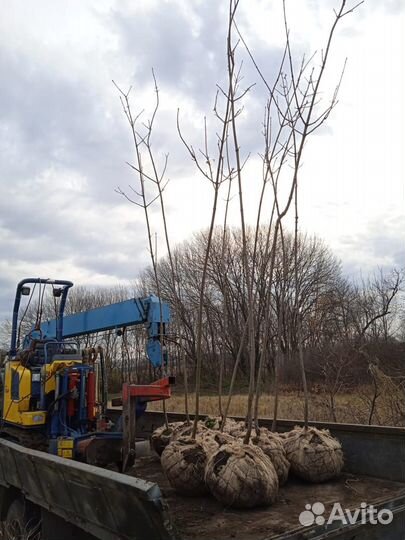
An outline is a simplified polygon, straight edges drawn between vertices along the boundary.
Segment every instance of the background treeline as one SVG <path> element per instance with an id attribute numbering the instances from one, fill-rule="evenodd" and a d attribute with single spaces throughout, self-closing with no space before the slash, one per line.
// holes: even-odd
<path id="1" fill-rule="evenodd" d="M 401 296 L 402 272 L 394 269 L 385 273 L 381 270 L 371 277 L 354 281 L 343 275 L 340 263 L 320 239 L 300 236 L 297 261 L 299 281 L 298 308 L 302 318 L 302 330 L 307 369 L 311 374 L 312 382 L 327 384 L 335 377 L 345 380 L 345 384 L 353 386 L 364 383 L 370 361 L 392 374 L 405 375 L 404 353 L 404 314 Z M 215 384 L 213 377 L 222 362 L 225 380 L 231 373 L 240 345 L 247 313 L 246 283 L 243 278 L 241 255 L 241 238 L 238 230 L 228 230 L 223 247 L 224 233 L 219 229 L 215 235 L 209 262 L 208 282 L 204 305 L 204 360 L 203 369 L 206 385 Z M 259 237 L 254 280 L 254 292 L 257 298 L 255 317 L 257 350 L 267 334 L 269 342 L 265 364 L 266 379 L 272 372 L 276 359 L 280 360 L 281 382 L 293 386 L 301 384 L 296 362 L 297 342 L 297 315 L 294 272 L 293 237 L 284 234 L 284 249 L 277 249 L 273 277 L 269 286 L 270 258 L 265 256 L 266 230 Z M 184 337 L 188 363 L 192 366 L 195 355 L 195 322 L 198 299 L 198 288 L 205 242 L 203 234 L 198 234 L 190 241 L 183 244 L 174 252 L 176 286 L 174 291 L 167 260 L 160 261 L 158 269 L 162 296 L 176 308 L 173 327 Z M 248 373 L 248 353 L 243 346 L 240 364 L 240 380 Z M 151 290 L 154 281 L 148 269 L 141 278 L 141 291 Z M 272 316 L 265 318 L 265 310 L 268 305 Z"/>
<path id="2" fill-rule="evenodd" d="M 300 236 L 298 244 L 298 310 L 301 316 L 305 363 L 311 392 L 323 394 L 330 419 L 336 420 L 336 396 L 361 388 L 369 388 L 365 394 L 372 420 L 375 403 L 383 392 L 390 392 L 399 405 L 393 413 L 392 423 L 400 424 L 405 418 L 404 394 L 405 386 L 405 316 L 402 292 L 403 272 L 396 269 L 385 271 L 380 270 L 366 279 L 350 279 L 343 274 L 341 264 L 326 245 L 315 237 Z M 220 371 L 225 392 L 230 380 L 236 357 L 240 353 L 236 390 L 241 393 L 248 388 L 249 360 L 246 342 L 243 338 L 247 316 L 247 292 L 241 257 L 242 242 L 240 231 L 235 229 L 216 229 L 209 259 L 207 283 L 204 299 L 202 380 L 205 392 L 217 392 Z M 270 261 L 267 230 L 262 228 L 259 235 L 254 271 L 255 319 L 257 354 L 262 350 L 263 339 L 268 341 L 263 367 L 263 391 L 271 391 L 276 363 L 281 387 L 284 391 L 299 390 L 301 385 L 298 361 L 297 315 L 294 246 L 293 236 L 285 232 L 282 238 L 283 248 L 276 249 L 273 277 L 269 277 Z M 162 298 L 171 303 L 172 321 L 168 338 L 170 357 L 168 369 L 175 374 L 181 387 L 186 366 L 189 382 L 193 382 L 196 353 L 196 326 L 199 291 L 206 239 L 203 232 L 173 249 L 174 279 L 167 259 L 160 260 L 157 267 Z M 115 331 L 81 338 L 83 347 L 104 346 L 107 363 L 110 392 L 119 391 L 122 381 L 148 381 L 158 376 L 145 357 L 145 329 L 141 327 L 127 328 L 121 336 Z M 77 286 L 71 290 L 66 313 L 74 313 L 137 296 L 144 296 L 155 291 L 153 269 L 146 269 L 133 286 L 93 288 Z M 53 297 L 44 298 L 42 320 L 55 317 L 55 307 Z M 22 337 L 35 321 L 36 305 L 29 306 L 21 331 Z M 2 331 L 3 343 L 8 339 L 9 323 L 4 323 Z M 254 243 L 252 234 L 248 234 L 249 257 L 251 257 Z M 270 317 L 266 316 L 266 308 L 271 310 Z"/>

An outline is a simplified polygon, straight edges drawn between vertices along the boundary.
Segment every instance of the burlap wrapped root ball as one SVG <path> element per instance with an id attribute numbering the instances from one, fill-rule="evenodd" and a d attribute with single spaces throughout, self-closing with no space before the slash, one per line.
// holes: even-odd
<path id="1" fill-rule="evenodd" d="M 151 437 L 150 441 L 152 449 L 160 456 L 167 445 L 168 445 L 177 429 L 184 425 L 183 422 L 174 422 L 167 425 L 169 426 L 164 425 L 154 430 Z"/>
<path id="2" fill-rule="evenodd" d="M 173 434 L 171 440 L 176 440 L 182 437 L 190 437 L 193 432 L 193 421 L 188 422 L 190 423 L 184 422 L 179 426 L 174 429 Z M 196 434 L 199 434 L 208 430 L 203 421 L 198 421 L 197 426 Z"/>
<path id="3" fill-rule="evenodd" d="M 190 496 L 197 496 L 205 494 L 208 490 L 204 478 L 207 459 L 207 455 L 203 446 L 198 442 L 190 437 L 181 437 L 181 438 L 171 441 L 162 453 L 161 460 L 162 468 L 171 486 L 180 494 Z"/>
<path id="4" fill-rule="evenodd" d="M 273 464 L 277 474 L 280 486 L 285 484 L 288 478 L 290 467 L 290 463 L 287 457 L 282 440 L 278 436 L 278 435 L 267 430 L 260 430 L 259 435 L 252 436 L 251 442 L 258 447 L 269 457 Z"/>
<path id="5" fill-rule="evenodd" d="M 277 496 L 279 484 L 276 472 L 271 461 L 260 448 L 252 445 L 245 445 L 238 442 L 222 445 L 208 460 L 205 475 L 205 481 L 210 491 L 215 498 L 227 507 L 242 508 L 251 508 L 259 506 L 267 506 L 274 502 Z"/>
<path id="6" fill-rule="evenodd" d="M 291 471 L 297 476 L 303 479 L 314 483 L 323 482 L 338 477 L 342 470 L 344 462 L 342 449 L 340 443 L 336 438 L 332 437 L 328 430 L 322 430 L 312 427 L 307 428 L 295 427 L 283 441 L 287 457 L 291 465 Z"/>
<path id="7" fill-rule="evenodd" d="M 207 428 L 215 430 L 220 430 L 222 423 L 222 418 L 219 416 L 209 416 L 204 420 L 204 424 Z M 238 422 L 231 418 L 226 418 L 224 427 L 222 431 L 225 433 L 229 433 L 238 427 Z"/>
<path id="8" fill-rule="evenodd" d="M 238 439 L 243 439 L 246 433 L 246 423 L 243 421 L 237 421 L 232 426 L 229 431 L 230 435 Z"/>
<path id="9" fill-rule="evenodd" d="M 219 449 L 222 445 L 227 444 L 234 442 L 234 438 L 230 435 L 226 433 L 219 432 L 221 431 L 208 429 L 201 432 L 196 435 L 196 439 L 204 448 L 208 458 Z"/>

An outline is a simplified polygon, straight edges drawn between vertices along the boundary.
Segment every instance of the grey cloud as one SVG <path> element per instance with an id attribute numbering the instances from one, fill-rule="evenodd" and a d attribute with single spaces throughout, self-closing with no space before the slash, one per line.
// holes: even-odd
<path id="1" fill-rule="evenodd" d="M 162 99 L 179 100 L 172 111 L 160 110 L 157 120 L 154 147 L 161 164 L 165 151 L 170 153 L 168 175 L 174 183 L 179 176 L 191 178 L 195 169 L 176 135 L 176 106 L 182 107 L 182 100 L 191 100 L 196 110 L 202 114 L 200 126 L 185 124 L 185 130 L 196 147 L 202 142 L 203 116 L 211 114 L 217 83 L 225 85 L 226 45 L 226 5 L 214 0 L 186 4 L 196 24 L 192 23 L 184 10 L 177 2 L 159 2 L 139 15 L 132 8 L 132 2 L 116 2 L 112 11 L 101 14 L 92 10 L 88 16 L 99 18 L 107 37 L 116 37 L 117 49 L 87 51 L 88 70 L 76 71 L 69 66 L 63 71 L 52 67 L 51 57 L 41 65 L 28 48 L 12 51 L 7 47 L 0 47 L 0 70 L 4 75 L 0 103 L 0 251 L 12 269 L 14 264 L 50 264 L 56 260 L 66 261 L 66 275 L 70 267 L 119 279 L 132 279 L 147 262 L 146 237 L 140 209 L 132 208 L 133 218 L 124 222 L 118 215 L 114 224 L 109 215 L 125 202 L 113 191 L 118 184 L 124 188 L 135 181 L 125 162 L 132 157 L 130 134 L 111 80 L 126 75 L 134 84 L 134 100 L 137 90 L 151 89 L 151 67 L 155 68 Z M 266 90 L 241 44 L 240 53 L 244 63 L 244 87 L 256 82 L 247 104 L 248 118 L 242 123 L 239 142 L 243 153 L 258 153 L 262 148 L 261 126 Z M 269 49 L 255 34 L 247 16 L 240 16 L 239 23 L 265 77 L 271 82 L 277 72 L 282 50 L 278 48 Z M 9 313 L 15 283 L 6 275 L 0 282 L 0 318 Z M 97 77 L 92 63 L 99 53 L 105 66 L 102 77 Z M 178 202 L 167 197 L 169 219 L 181 211 Z M 404 251 L 390 233 L 395 260 L 400 261 Z M 374 231 L 373 254 L 381 251 L 384 238 Z M 66 180 L 77 176 L 83 179 L 83 186 L 76 189 L 65 185 Z M 368 240 L 364 235 L 347 244 L 348 250 L 357 249 Z M 396 11 L 401 3 L 390 0 L 387 10 Z M 66 48 L 68 44 L 61 41 L 59 47 Z M 24 21 L 25 13 L 17 15 Z M 40 179 L 46 172 L 47 180 Z"/>
<path id="2" fill-rule="evenodd" d="M 110 199 L 112 190 L 117 183 L 117 176 L 125 180 L 130 178 L 130 173 L 124 165 L 130 151 L 130 147 L 126 131 L 119 115 L 119 107 L 117 98 L 117 115 L 110 119 L 105 116 L 105 107 L 104 88 L 93 88 L 89 82 L 70 74 L 63 75 L 57 74 L 41 66 L 31 67 L 31 58 L 27 55 L 19 54 L 9 55 L 4 48 L 0 56 L 0 71 L 6 73 L 10 84 L 3 85 L 0 103 L 0 120 L 7 129 L 4 134 L 9 142 L 3 143 L 3 152 L 0 173 L 4 183 L 13 178 L 13 182 L 26 181 L 50 166 L 63 167 L 78 171 L 91 180 L 90 187 L 93 196 L 103 200 Z M 58 182 L 57 176 L 53 181 Z"/>
<path id="3" fill-rule="evenodd" d="M 139 274 L 140 270 L 150 264 L 147 255 L 146 250 L 143 249 L 131 254 L 132 256 L 128 253 L 124 254 L 110 251 L 104 251 L 90 255 L 85 253 L 75 257 L 74 262 L 75 265 L 92 271 L 96 274 L 103 274 L 112 278 L 123 280 L 133 280 L 136 275 Z"/>
<path id="4" fill-rule="evenodd" d="M 151 68 L 156 69 L 161 86 L 183 93 L 203 107 L 211 105 L 215 89 L 215 84 L 224 72 L 225 60 L 223 53 L 226 42 L 226 37 L 220 3 L 211 0 L 192 8 L 200 26 L 199 32 L 193 31 L 192 25 L 181 6 L 172 2 L 160 2 L 139 17 L 136 13 L 128 12 L 129 4 L 124 4 L 125 9 L 117 7 L 114 12 L 115 31 L 122 42 L 125 51 L 133 63 L 134 77 L 136 81 L 149 81 L 151 76 Z"/>
<path id="5" fill-rule="evenodd" d="M 88 75 L 70 70 L 60 71 L 47 62 L 39 63 L 28 49 L 11 52 L 6 46 L 0 49 L 0 69 L 9 83 L 2 86 L 0 105 L 0 146 L 2 153 L 0 168 L 1 185 L 0 190 L 0 248 L 11 264 L 51 264 L 57 258 L 84 270 L 122 279 L 131 279 L 147 261 L 145 254 L 146 240 L 141 214 L 134 208 L 134 222 L 109 230 L 102 225 L 103 217 L 123 201 L 112 190 L 118 185 L 124 187 L 133 182 L 133 176 L 124 162 L 131 159 L 132 151 L 128 129 L 117 98 L 115 108 L 111 110 L 109 98 L 116 93 L 109 79 L 104 81 L 105 86 L 93 85 L 90 55 Z M 116 4 L 115 12 L 102 19 L 106 33 L 115 32 L 121 46 L 105 61 L 111 63 L 107 71 L 115 79 L 115 63 L 119 74 L 127 66 L 132 66 L 135 85 L 143 89 L 150 84 L 152 66 L 156 71 L 162 96 L 175 90 L 177 96 L 192 99 L 202 116 L 212 111 L 217 82 L 224 85 L 226 58 L 226 15 L 224 6 L 212 0 L 190 7 L 198 24 L 192 26 L 183 9 L 175 3 L 160 3 L 140 17 L 131 12 L 130 4 Z M 175 111 L 159 113 L 154 143 L 161 160 L 164 152 L 170 152 L 169 175 L 174 182 L 177 174 L 185 175 L 194 171 L 191 161 L 179 143 L 175 128 Z M 239 141 L 243 152 L 257 153 L 262 147 L 260 131 L 266 92 L 260 83 L 252 91 L 248 120 L 244 122 Z M 275 69 L 280 50 L 268 51 L 253 35 L 250 44 L 264 73 L 270 77 Z M 244 53 L 245 86 L 258 79 L 252 64 Z M 63 181 L 76 174 L 85 180 L 83 190 L 70 189 Z M 191 133 L 191 142 L 202 141 L 203 127 L 202 120 L 200 133 Z M 98 208 L 100 222 L 87 215 Z M 46 172 L 48 181 L 39 180 Z M 8 280 L 4 287 L 10 289 L 11 284 Z"/>
<path id="6" fill-rule="evenodd" d="M 0 322 L 6 319 L 10 319 L 12 311 L 13 303 L 13 296 L 16 285 L 11 278 L 4 276 L 0 276 Z"/>
<path id="7" fill-rule="evenodd" d="M 27 262 L 36 264 L 67 260 L 79 253 L 85 253 L 89 261 L 97 257 L 101 266 L 103 253 L 110 258 L 123 251 L 128 260 L 134 261 L 131 265 L 132 270 L 111 266 L 112 275 L 121 278 L 134 277 L 145 262 L 139 255 L 144 249 L 144 235 L 131 233 L 134 239 L 128 246 L 128 231 L 125 223 L 110 231 L 88 220 L 89 213 L 99 212 L 100 221 L 113 209 L 124 202 L 112 191 L 118 183 L 128 184 L 133 178 L 124 162 L 130 150 L 126 130 L 121 120 L 118 99 L 116 117 L 108 119 L 103 108 L 104 98 L 103 89 L 93 87 L 75 74 L 54 72 L 49 69 L 35 64 L 29 54 L 17 53 L 11 54 L 3 47 L 0 54 L 0 70 L 7 75 L 8 84 L 2 87 L 0 103 L 0 147 L 2 151 L 0 166 L 0 250 L 10 264 Z M 6 291 L 15 286 L 8 278 L 3 284 L 0 302 L 2 314 L 10 296 Z M 82 177 L 85 183 L 83 190 L 71 189 L 63 183 L 76 175 Z M 140 226 L 138 218 L 134 217 L 133 229 Z M 46 172 L 49 177 L 46 182 L 38 180 Z M 93 264 L 86 269 L 95 270 Z M 83 261 L 78 267 L 86 267 Z"/>
<path id="8" fill-rule="evenodd" d="M 363 232 L 342 238 L 342 243 L 345 253 L 344 269 L 349 273 L 357 273 L 360 267 L 366 270 L 370 270 L 375 267 L 376 261 L 378 265 L 384 268 L 389 269 L 394 267 L 399 268 L 405 268 L 405 216 L 394 216 L 386 215 L 370 222 L 368 226 Z M 369 268 L 366 267 L 365 261 L 373 261 Z"/>
<path id="9" fill-rule="evenodd" d="M 123 43 L 125 51 L 134 66 L 134 81 L 150 81 L 152 66 L 156 73 L 161 93 L 173 91 L 194 101 L 202 115 L 211 116 L 218 84 L 225 89 L 227 83 L 226 54 L 227 13 L 224 4 L 211 0 L 190 7 L 197 22 L 198 30 L 194 29 L 180 5 L 173 2 L 161 3 L 150 9 L 140 17 L 135 13 L 131 15 L 124 9 L 114 11 L 115 31 Z M 259 82 L 252 92 L 252 117 L 248 127 L 261 124 L 267 92 L 241 43 L 238 50 L 239 59 L 244 62 L 242 72 L 244 79 L 240 87 L 247 87 L 254 82 Z M 278 48 L 271 49 L 259 41 L 252 32 L 247 40 L 264 75 L 271 83 L 277 73 L 282 50 Z M 241 27 L 246 26 L 250 32 L 249 19 L 241 15 Z M 235 33 L 235 43 L 238 38 Z M 181 108 L 181 103 L 176 104 Z"/>

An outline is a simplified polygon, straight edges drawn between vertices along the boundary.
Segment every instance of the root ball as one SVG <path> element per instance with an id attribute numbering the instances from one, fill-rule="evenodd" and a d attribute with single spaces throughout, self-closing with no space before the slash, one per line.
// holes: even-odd
<path id="1" fill-rule="evenodd" d="M 204 448 L 208 457 L 209 457 L 219 449 L 222 445 L 234 442 L 234 438 L 228 434 L 224 433 L 214 430 L 207 430 L 197 434 L 196 439 Z"/>
<path id="2" fill-rule="evenodd" d="M 204 424 L 207 428 L 215 430 L 220 430 L 222 422 L 222 418 L 219 416 L 209 416 L 204 420 Z M 225 433 L 229 433 L 238 427 L 238 422 L 231 418 L 226 418 L 226 419 L 223 431 Z"/>
<path id="3" fill-rule="evenodd" d="M 328 430 L 322 430 L 312 427 L 307 428 L 295 427 L 283 441 L 287 457 L 291 465 L 291 471 L 297 476 L 303 479 L 314 483 L 323 482 L 334 478 L 340 475 L 344 463 L 342 450 L 340 442 L 336 438 L 332 437 Z"/>
<path id="4" fill-rule="evenodd" d="M 269 458 L 264 454 L 260 448 L 252 445 L 244 445 L 237 442 L 222 445 L 208 460 L 205 476 L 205 481 L 214 497 L 226 506 L 237 508 L 250 508 L 260 506 L 267 506 L 276 500 L 278 489 L 278 478 L 275 470 Z"/>
<path id="5" fill-rule="evenodd" d="M 244 421 L 239 421 L 234 423 L 231 427 L 229 431 L 230 435 L 238 439 L 239 438 L 243 438 L 246 432 L 246 425 Z"/>
<path id="6" fill-rule="evenodd" d="M 272 462 L 277 474 L 280 486 L 285 484 L 288 478 L 290 467 L 290 463 L 287 457 L 282 440 L 275 434 L 267 430 L 260 432 L 260 435 L 252 437 L 252 443 L 257 446 L 269 457 Z"/>
<path id="7" fill-rule="evenodd" d="M 208 491 L 205 482 L 204 476 L 207 459 L 206 451 L 202 445 L 189 437 L 182 437 L 178 439 L 170 442 L 163 452 L 161 458 L 161 464 L 170 484 L 178 493 L 189 496 L 196 496 L 205 494 Z"/>
<path id="8" fill-rule="evenodd" d="M 193 430 L 193 422 L 187 423 L 187 422 L 182 423 L 173 431 L 172 440 L 176 440 L 182 437 L 191 437 Z M 197 430 L 196 434 L 199 434 L 203 432 L 209 430 L 202 421 L 199 421 L 197 425 Z"/>
<path id="9" fill-rule="evenodd" d="M 168 428 L 164 425 L 154 430 L 151 437 L 150 441 L 152 449 L 160 456 L 164 450 L 171 440 L 172 437 L 176 430 L 181 426 L 183 426 L 183 422 L 174 422 L 168 424 Z"/>

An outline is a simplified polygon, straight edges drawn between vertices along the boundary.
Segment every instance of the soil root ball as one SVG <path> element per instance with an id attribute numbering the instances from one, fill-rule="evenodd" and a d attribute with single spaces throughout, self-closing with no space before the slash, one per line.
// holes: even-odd
<path id="1" fill-rule="evenodd" d="M 284 448 L 283 441 L 275 434 L 267 430 L 266 430 L 255 436 L 253 436 L 251 440 L 253 444 L 257 446 L 269 457 L 273 464 L 278 477 L 280 486 L 284 485 L 288 478 L 290 467 L 290 463 L 286 456 L 286 452 Z"/>
<path id="2" fill-rule="evenodd" d="M 271 461 L 259 447 L 233 442 L 222 446 L 208 459 L 205 475 L 205 481 L 214 497 L 226 506 L 237 508 L 250 508 L 269 505 L 275 501 L 278 491 L 278 477 Z"/>
<path id="3" fill-rule="evenodd" d="M 332 437 L 328 430 L 322 430 L 312 427 L 307 428 L 295 427 L 283 441 L 287 457 L 291 465 L 291 471 L 297 476 L 305 480 L 315 483 L 322 482 L 335 478 L 340 475 L 344 463 L 343 454 L 340 442 L 336 438 Z"/>
<path id="4" fill-rule="evenodd" d="M 176 430 L 182 426 L 183 426 L 183 422 L 174 422 L 168 424 L 168 428 L 164 425 L 154 430 L 154 432 L 152 433 L 150 441 L 152 449 L 160 456 L 164 450 L 171 440 L 172 437 Z"/>
<path id="5" fill-rule="evenodd" d="M 190 437 L 182 437 L 170 442 L 163 452 L 161 458 L 161 464 L 164 472 L 168 479 L 171 486 L 180 494 L 190 496 L 197 496 L 205 494 L 208 490 L 205 481 L 204 476 L 207 459 L 206 451 L 202 445 Z"/>

